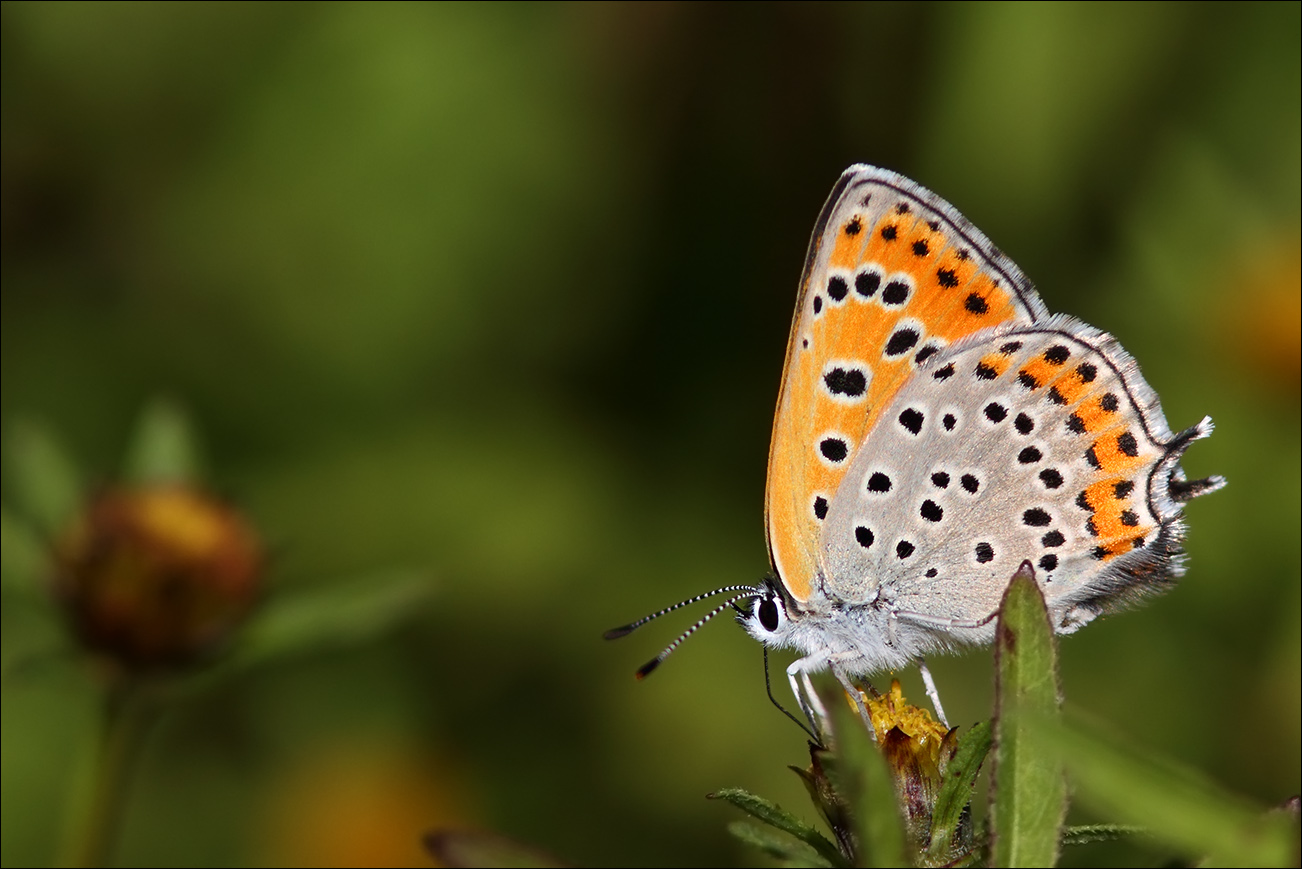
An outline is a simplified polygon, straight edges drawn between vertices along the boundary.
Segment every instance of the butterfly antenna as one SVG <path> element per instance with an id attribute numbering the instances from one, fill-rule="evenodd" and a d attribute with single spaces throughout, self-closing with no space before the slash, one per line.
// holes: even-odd
<path id="1" fill-rule="evenodd" d="M 717 606 L 685 631 L 671 643 L 657 656 L 639 669 L 635 674 L 637 679 L 641 680 L 653 671 L 680 645 L 706 623 L 730 607 L 738 600 L 755 595 L 756 591 L 753 587 L 742 586 L 731 589 L 744 591 L 744 593 L 736 595 L 723 603 Z"/>
<path id="2" fill-rule="evenodd" d="M 763 655 L 764 673 L 766 693 L 771 703 L 780 711 L 807 734 L 813 743 L 821 748 L 825 747 L 823 741 L 807 726 L 777 701 L 772 693 L 769 668 L 768 647 L 762 645 Z"/>
<path id="3" fill-rule="evenodd" d="M 757 592 L 754 587 L 734 585 L 721 588 L 698 595 L 665 608 L 658 612 L 648 615 L 629 624 L 606 631 L 603 635 L 604 639 L 610 640 L 619 638 L 627 635 L 639 627 L 657 618 L 681 608 L 719 594 L 737 591 L 745 591 L 753 594 Z M 729 604 L 746 596 L 742 595 L 732 599 Z"/>

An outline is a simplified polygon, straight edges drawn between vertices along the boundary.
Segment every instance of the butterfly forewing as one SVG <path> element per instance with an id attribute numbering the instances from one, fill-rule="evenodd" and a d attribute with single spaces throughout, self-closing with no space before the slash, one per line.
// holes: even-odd
<path id="1" fill-rule="evenodd" d="M 820 571 L 820 531 L 835 493 L 861 444 L 887 403 L 922 362 L 960 338 L 1009 322 L 1030 323 L 1047 316 L 1035 290 L 1014 265 L 945 201 L 900 175 L 873 167 L 855 166 L 845 172 L 835 188 L 813 232 L 791 332 L 771 444 L 766 497 L 767 532 L 772 565 L 795 599 L 807 600 Z"/>

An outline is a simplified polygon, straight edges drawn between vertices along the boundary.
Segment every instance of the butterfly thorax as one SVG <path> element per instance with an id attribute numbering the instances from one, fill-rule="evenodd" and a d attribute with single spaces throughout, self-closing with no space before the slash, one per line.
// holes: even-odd
<path id="1" fill-rule="evenodd" d="M 923 655 L 961 645 L 988 641 L 989 628 L 971 630 L 966 638 L 957 638 L 951 633 L 899 619 L 887 588 L 865 602 L 850 602 L 826 593 L 816 576 L 813 594 L 805 601 L 795 601 L 778 580 L 770 579 L 761 584 L 749 610 L 737 618 L 752 637 L 773 649 L 793 649 L 802 655 L 810 672 L 820 670 L 834 663 L 840 670 L 854 674 L 866 674 L 905 667 Z"/>

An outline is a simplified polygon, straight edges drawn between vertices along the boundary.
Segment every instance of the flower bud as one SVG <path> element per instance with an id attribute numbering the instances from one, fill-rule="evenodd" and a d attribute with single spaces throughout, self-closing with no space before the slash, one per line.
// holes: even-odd
<path id="1" fill-rule="evenodd" d="M 185 486 L 171 485 L 148 488 L 110 490 L 94 498 L 57 544 L 55 554 L 55 589 L 75 634 L 85 647 L 113 658 L 127 668 L 142 670 L 187 664 L 218 651 L 257 600 L 264 554 L 255 533 L 239 514 L 205 494 Z"/>
<path id="2" fill-rule="evenodd" d="M 904 698 L 899 681 L 894 679 L 888 693 L 870 697 L 861 691 L 861 702 L 865 703 L 875 731 L 877 742 L 888 764 L 907 823 L 910 835 L 917 847 L 925 848 L 929 841 L 933 812 L 945 769 L 957 746 L 957 730 L 951 730 L 935 720 L 928 710 L 909 704 Z"/>

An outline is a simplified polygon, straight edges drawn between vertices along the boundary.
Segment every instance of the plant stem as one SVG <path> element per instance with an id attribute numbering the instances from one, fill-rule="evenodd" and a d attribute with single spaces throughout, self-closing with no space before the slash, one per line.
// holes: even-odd
<path id="1" fill-rule="evenodd" d="M 115 846 L 137 751 L 152 719 L 152 706 L 140 696 L 139 685 L 130 675 L 118 674 L 111 678 L 105 698 L 92 770 L 77 807 L 63 866 L 94 867 L 107 865 Z"/>

